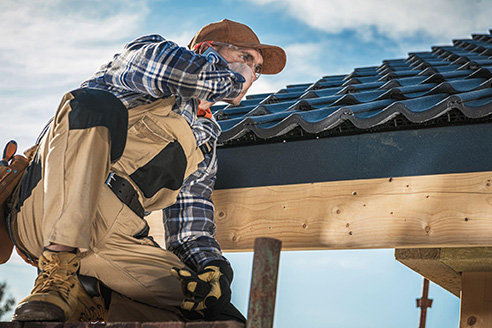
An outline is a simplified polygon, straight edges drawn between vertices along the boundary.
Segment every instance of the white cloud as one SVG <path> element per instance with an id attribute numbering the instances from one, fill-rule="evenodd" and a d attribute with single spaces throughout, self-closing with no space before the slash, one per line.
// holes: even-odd
<path id="1" fill-rule="evenodd" d="M 376 31 L 395 39 L 416 36 L 422 33 L 433 38 L 438 41 L 449 42 L 450 38 L 468 37 L 471 32 L 486 32 L 490 25 L 490 17 L 492 10 L 488 1 L 476 0 L 431 0 L 394 1 L 380 0 L 332 0 L 328 1 L 312 0 L 249 0 L 255 3 L 267 6 L 274 6 L 280 10 L 285 10 L 292 16 L 311 27 L 330 33 L 338 33 L 348 30 L 356 31 L 361 39 L 372 39 Z"/>
<path id="2" fill-rule="evenodd" d="M 285 47 L 285 50 L 288 55 L 288 60 L 285 72 L 287 75 L 298 76 L 303 76 L 312 82 L 312 78 L 319 78 L 321 67 L 313 63 L 318 63 L 321 55 L 326 56 L 323 52 L 324 44 L 318 43 L 307 42 L 305 43 L 297 43 L 291 44 Z"/>
<path id="3" fill-rule="evenodd" d="M 187 47 L 188 44 L 196 33 L 198 31 L 196 30 L 188 29 L 184 30 L 179 33 L 175 33 L 177 32 L 182 29 L 177 29 L 178 31 L 169 31 L 172 33 L 166 33 L 165 38 L 174 42 L 183 47 Z"/>
<path id="4" fill-rule="evenodd" d="M 0 119 L 2 126 L 0 133 L 0 144 L 12 138 L 18 139 L 20 149 L 26 149 L 31 145 L 49 117 L 53 115 L 64 92 L 75 88 L 92 74 L 104 61 L 108 60 L 138 33 L 149 12 L 145 2 L 125 0 L 120 1 L 110 0 L 100 0 L 85 2 L 70 0 L 43 1 L 39 0 L 2 0 L 0 4 L 0 74 L 0 102 L 1 106 Z"/>
<path id="5" fill-rule="evenodd" d="M 121 1 L 93 1 L 89 4 L 79 3 L 71 1 L 64 2 L 60 1 L 16 1 L 8 0 L 0 3 L 0 58 L 2 62 L 2 73 L 6 74 L 14 80 L 2 83 L 17 83 L 16 76 L 33 74 L 52 77 L 58 75 L 67 76 L 93 72 L 97 67 L 95 63 L 100 64 L 101 58 L 109 58 L 114 52 L 116 45 L 120 45 L 122 39 L 128 38 L 142 21 L 146 14 L 145 5 L 141 3 L 138 11 L 131 12 L 137 2 Z M 114 10 L 107 8 L 108 4 L 118 4 Z M 94 7 L 98 7 L 97 12 L 92 12 Z"/>
<path id="6" fill-rule="evenodd" d="M 321 55 L 325 58 L 329 56 L 334 56 L 334 53 L 328 54 L 321 52 L 326 45 L 322 43 L 307 42 L 305 43 L 297 43 L 291 44 L 285 47 L 288 59 L 285 69 L 278 75 L 271 76 L 267 75 L 262 75 L 260 79 L 250 88 L 248 94 L 257 94 L 271 92 L 275 92 L 291 84 L 306 83 L 311 83 L 316 81 L 321 78 L 324 71 L 326 74 L 326 68 L 321 67 L 320 63 Z M 340 73 L 334 72 L 331 73 Z"/>

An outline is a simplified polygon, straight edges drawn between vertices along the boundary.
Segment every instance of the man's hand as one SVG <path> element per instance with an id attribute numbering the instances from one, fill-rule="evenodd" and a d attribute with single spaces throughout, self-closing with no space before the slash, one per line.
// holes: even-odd
<path id="1" fill-rule="evenodd" d="M 197 273 L 185 268 L 180 269 L 175 267 L 171 269 L 172 275 L 181 281 L 183 292 L 186 298 L 182 304 L 182 308 L 187 311 L 193 311 L 198 313 L 208 319 L 213 319 L 220 315 L 224 308 L 231 301 L 231 291 L 230 287 L 233 277 L 232 269 L 228 263 L 224 261 L 218 260 L 208 263 L 204 269 Z"/>

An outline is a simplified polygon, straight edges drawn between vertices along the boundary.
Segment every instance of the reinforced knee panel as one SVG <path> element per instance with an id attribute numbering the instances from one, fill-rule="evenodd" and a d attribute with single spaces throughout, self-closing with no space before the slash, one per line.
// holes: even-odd
<path id="1" fill-rule="evenodd" d="M 71 92 L 74 98 L 70 102 L 71 110 L 69 114 L 69 129 L 73 130 L 78 129 L 86 129 L 98 126 L 103 126 L 109 129 L 111 143 L 111 162 L 113 163 L 119 159 L 123 153 L 125 147 L 128 122 L 128 111 L 121 101 L 107 91 L 86 88 L 82 88 Z"/>

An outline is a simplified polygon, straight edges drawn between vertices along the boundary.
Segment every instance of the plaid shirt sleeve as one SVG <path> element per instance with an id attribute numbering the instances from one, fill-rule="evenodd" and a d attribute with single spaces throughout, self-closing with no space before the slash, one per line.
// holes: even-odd
<path id="1" fill-rule="evenodd" d="M 149 95 L 156 99 L 173 95 L 188 99 L 201 99 L 215 102 L 225 98 L 234 98 L 240 94 L 244 77 L 228 68 L 228 64 L 219 56 L 212 53 L 206 56 L 199 55 L 157 35 L 149 35 L 137 39 L 127 44 L 122 52 L 116 55 L 110 63 L 102 66 L 91 81 L 86 82 L 88 87 L 94 84 L 113 86 L 123 91 Z"/>
<path id="2" fill-rule="evenodd" d="M 215 260 L 227 260 L 222 254 L 221 249 L 215 238 L 216 227 L 214 221 L 214 205 L 211 199 L 216 177 L 217 167 L 217 161 L 214 147 L 213 151 L 205 156 L 205 160 L 200 163 L 197 170 L 186 179 L 174 205 L 163 210 L 163 214 L 166 233 L 165 237 L 167 249 L 172 251 L 187 265 L 198 272 L 209 262 Z M 212 122 L 202 125 L 202 131 L 211 130 L 208 134 L 211 138 L 216 138 L 218 133 Z"/>

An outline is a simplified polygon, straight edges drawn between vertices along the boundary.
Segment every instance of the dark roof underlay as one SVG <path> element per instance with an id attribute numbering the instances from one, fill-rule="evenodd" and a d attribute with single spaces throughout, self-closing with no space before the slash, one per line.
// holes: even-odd
<path id="1" fill-rule="evenodd" d="M 348 75 L 325 76 L 313 83 L 290 85 L 274 93 L 250 95 L 237 106 L 215 105 L 212 110 L 223 131 L 219 141 L 220 146 L 236 146 L 306 139 L 394 130 L 411 129 L 451 125 L 483 123 L 492 121 L 492 30 L 487 34 L 474 34 L 471 39 L 453 40 L 453 46 L 434 46 L 430 52 L 413 52 L 405 59 L 384 60 L 381 66 L 357 68 Z"/>

